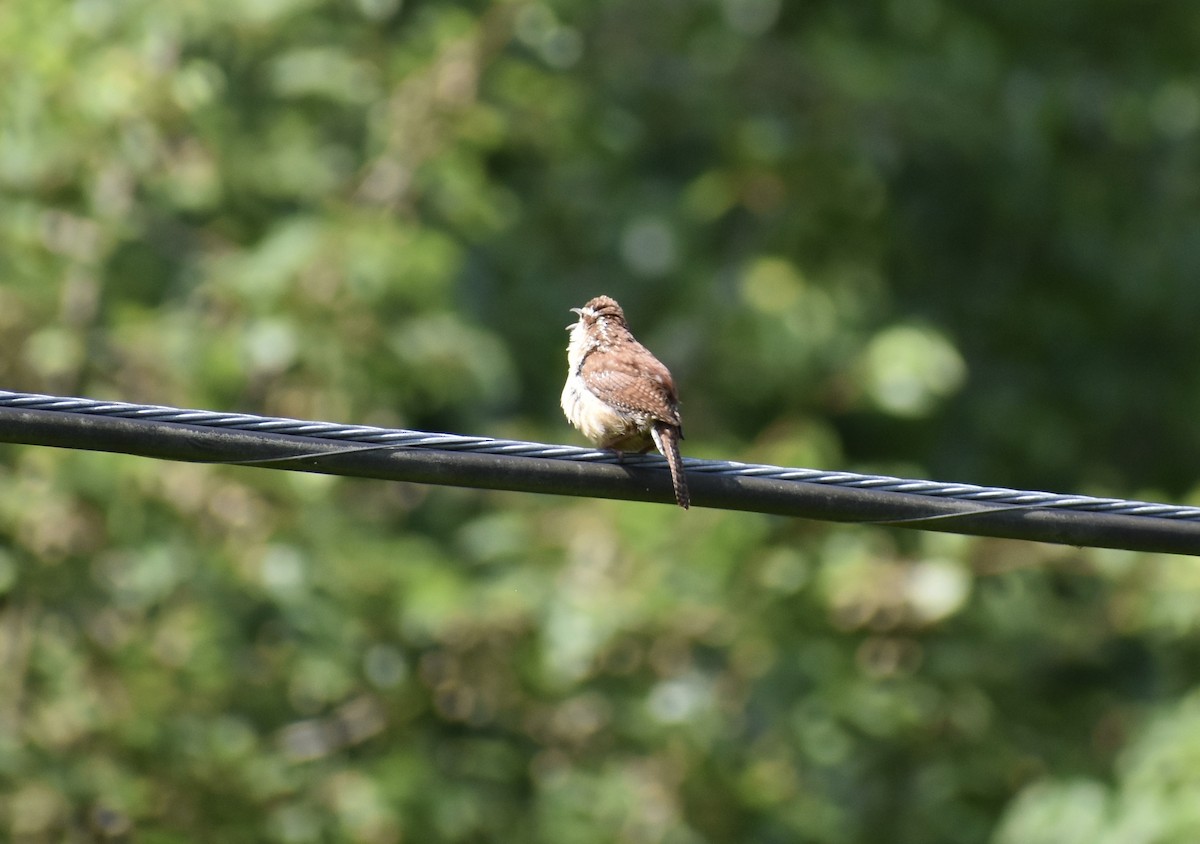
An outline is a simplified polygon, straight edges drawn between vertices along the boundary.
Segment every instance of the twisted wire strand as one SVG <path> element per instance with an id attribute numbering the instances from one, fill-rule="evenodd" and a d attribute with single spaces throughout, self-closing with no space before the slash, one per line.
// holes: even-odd
<path id="1" fill-rule="evenodd" d="M 618 463 L 666 469 L 666 462 L 658 455 L 627 455 L 621 458 L 611 451 L 533 442 L 263 416 L 25 393 L 0 390 L 0 408 L 17 408 L 176 423 L 197 426 L 319 438 L 378 448 L 419 449 L 516 456 L 591 463 Z M 1081 512 L 1200 523 L 1200 508 L 1140 501 L 899 478 L 887 476 L 691 458 L 683 459 L 688 473 L 749 477 L 922 496 L 945 500 L 959 500 L 997 506 L 997 510 L 1032 509 Z M 231 462 L 253 463 L 257 460 Z"/>

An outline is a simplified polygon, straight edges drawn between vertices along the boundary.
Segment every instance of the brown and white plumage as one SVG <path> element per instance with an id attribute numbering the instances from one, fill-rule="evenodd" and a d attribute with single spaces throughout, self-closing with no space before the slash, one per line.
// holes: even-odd
<path id="1" fill-rule="evenodd" d="M 568 375 L 561 399 L 561 406 L 569 421 L 596 445 L 620 451 L 646 451 L 655 446 L 668 460 L 677 503 L 686 510 L 690 502 L 679 446 L 683 436 L 676 388 L 669 370 L 631 334 L 620 305 L 609 297 L 600 295 L 574 311 L 580 320 L 567 328 L 572 332 L 568 348 Z"/>

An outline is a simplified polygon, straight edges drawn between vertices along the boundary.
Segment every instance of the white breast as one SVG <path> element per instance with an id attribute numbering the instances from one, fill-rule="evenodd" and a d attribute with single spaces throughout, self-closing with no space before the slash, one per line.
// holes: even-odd
<path id="1" fill-rule="evenodd" d="M 598 398 L 586 388 L 583 379 L 572 371 L 568 377 L 561 396 L 561 406 L 568 420 L 590 440 L 597 444 L 613 442 L 633 433 L 636 425 L 630 418 L 618 412 Z"/>

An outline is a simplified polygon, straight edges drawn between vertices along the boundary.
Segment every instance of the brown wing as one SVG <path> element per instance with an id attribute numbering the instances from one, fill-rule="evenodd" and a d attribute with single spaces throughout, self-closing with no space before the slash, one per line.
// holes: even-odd
<path id="1" fill-rule="evenodd" d="M 580 373 L 591 391 L 603 401 L 620 410 L 645 413 L 657 419 L 678 427 L 681 423 L 678 411 L 678 402 L 672 377 L 666 367 L 647 350 L 635 341 L 629 346 L 615 348 L 605 354 L 591 354 L 583 360 Z"/>

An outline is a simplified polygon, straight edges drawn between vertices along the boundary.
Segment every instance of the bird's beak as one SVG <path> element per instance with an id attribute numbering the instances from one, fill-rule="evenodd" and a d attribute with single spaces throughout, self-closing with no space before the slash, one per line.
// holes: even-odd
<path id="1" fill-rule="evenodd" d="M 582 317 L 583 312 L 583 308 L 569 308 L 570 311 L 577 314 Z M 565 330 L 571 330 L 579 323 L 575 322 L 565 326 Z"/>

